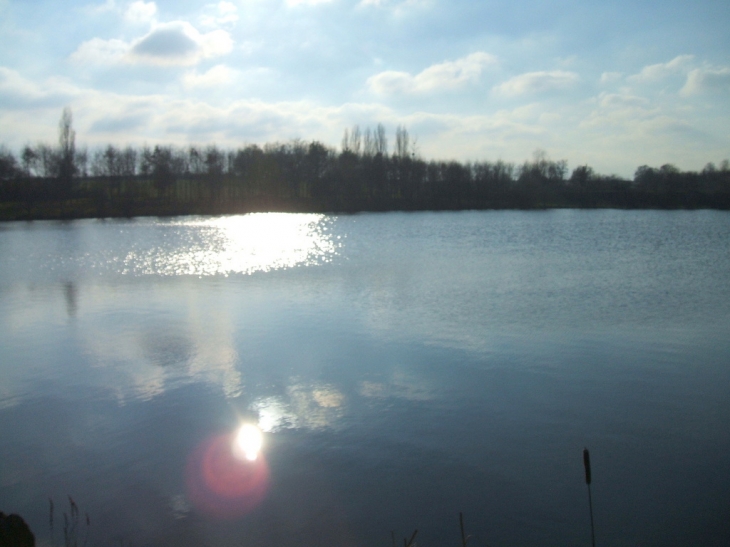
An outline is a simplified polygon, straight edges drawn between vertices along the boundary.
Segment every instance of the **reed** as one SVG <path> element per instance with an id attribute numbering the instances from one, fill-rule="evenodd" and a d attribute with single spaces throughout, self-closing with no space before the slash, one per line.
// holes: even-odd
<path id="1" fill-rule="evenodd" d="M 403 539 L 404 547 L 416 547 L 415 538 L 418 532 L 417 528 L 413 533 L 410 539 L 404 537 Z M 391 535 L 393 547 L 396 547 L 395 531 L 391 531 Z"/>
<path id="2" fill-rule="evenodd" d="M 592 547 L 595 547 L 595 539 L 594 522 L 592 505 L 591 486 L 591 479 L 592 481 L 591 473 L 590 456 L 588 448 L 584 448 L 583 454 L 583 458 L 585 473 L 585 479 L 588 491 L 589 509 L 590 515 L 591 531 Z"/>
<path id="3" fill-rule="evenodd" d="M 63 547 L 79 547 L 79 537 L 81 522 L 80 512 L 78 506 L 71 496 L 68 494 L 69 508 L 68 513 L 63 513 L 64 520 L 63 533 Z M 56 547 L 54 523 L 54 501 L 49 497 L 49 523 L 51 539 L 51 546 Z M 85 523 L 82 547 L 86 547 L 88 540 L 90 524 L 90 518 L 88 513 L 84 513 L 85 518 L 83 522 Z"/>
<path id="4" fill-rule="evenodd" d="M 463 514 L 461 511 L 459 514 L 460 527 L 461 535 L 462 547 L 466 547 L 467 543 L 471 536 L 466 536 L 465 532 Z"/>

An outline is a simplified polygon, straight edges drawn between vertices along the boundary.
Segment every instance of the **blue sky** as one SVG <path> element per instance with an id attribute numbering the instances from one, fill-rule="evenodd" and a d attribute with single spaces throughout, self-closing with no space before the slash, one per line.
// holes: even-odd
<path id="1" fill-rule="evenodd" d="M 16 150 L 26 143 L 55 142 L 62 107 L 72 107 L 78 144 L 216 144 L 226 147 L 295 139 L 316 140 L 338 147 L 345 128 L 358 124 L 363 128 L 383 123 L 392 143 L 395 127 L 402 124 L 416 137 L 422 157 L 438 159 L 523 161 L 541 148 L 553 159 L 567 159 L 571 168 L 586 162 L 600 172 L 631 176 L 638 165 L 673 163 L 683 169 L 701 169 L 703 165 L 730 157 L 730 1 L 597 1 L 345 0 L 226 0 L 217 2 L 118 0 L 64 2 L 0 0 L 0 142 Z"/>

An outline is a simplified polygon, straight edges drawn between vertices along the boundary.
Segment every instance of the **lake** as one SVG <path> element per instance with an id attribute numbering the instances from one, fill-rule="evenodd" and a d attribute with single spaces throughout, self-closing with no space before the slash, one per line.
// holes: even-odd
<path id="1" fill-rule="evenodd" d="M 348 216 L 269 214 L 217 217 L 10 223 L 0 224 L 0 510 L 24 515 L 41 545 L 63 544 L 63 512 L 74 523 L 69 494 L 80 511 L 75 536 L 93 546 L 389 546 L 416 530 L 420 546 L 460 545 L 459 512 L 463 513 L 470 546 L 590 546 L 591 530 L 581 451 L 590 448 L 596 541 L 599 546 L 725 546 L 730 534 L 730 213 L 714 211 L 523 211 L 363 214 Z M 249 459 L 233 453 L 233 436 L 243 422 L 263 430 L 263 448 Z M 49 522 L 49 497 L 54 502 L 54 525 Z"/>

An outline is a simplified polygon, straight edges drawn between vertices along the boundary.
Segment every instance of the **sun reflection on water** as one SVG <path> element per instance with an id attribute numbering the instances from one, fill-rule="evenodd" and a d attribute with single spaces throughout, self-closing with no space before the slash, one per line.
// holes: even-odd
<path id="1" fill-rule="evenodd" d="M 219 518 L 233 518 L 241 516 L 253 510 L 264 498 L 268 489 L 269 477 L 269 470 L 266 460 L 261 452 L 263 438 L 261 430 L 253 424 L 244 424 L 236 432 L 213 436 L 201 443 L 189 457 L 186 472 L 187 496 L 197 508 L 210 515 Z"/>
<path id="2" fill-rule="evenodd" d="M 189 218 L 164 224 L 165 230 L 157 244 L 151 248 L 131 250 L 126 256 L 124 272 L 131 273 L 166 275 L 212 275 L 263 272 L 292 267 L 313 265 L 331 261 L 338 248 L 337 239 L 328 230 L 327 216 L 315 214 L 269 213 L 254 213 L 243 215 L 209 218 Z"/>
<path id="3" fill-rule="evenodd" d="M 263 443 L 263 436 L 261 430 L 257 427 L 251 424 L 244 424 L 239 429 L 236 435 L 235 441 L 232 448 L 237 457 L 251 461 L 255 461 L 258 457 Z"/>

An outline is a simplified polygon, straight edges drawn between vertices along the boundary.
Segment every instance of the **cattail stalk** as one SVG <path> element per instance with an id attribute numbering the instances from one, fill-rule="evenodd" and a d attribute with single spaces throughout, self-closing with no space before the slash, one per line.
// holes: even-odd
<path id="1" fill-rule="evenodd" d="M 585 471 L 585 478 L 588 490 L 589 508 L 590 513 L 591 529 L 592 547 L 595 547 L 595 541 L 594 522 L 592 505 L 591 486 L 591 474 L 590 457 L 588 449 L 584 447 L 583 455 L 583 459 Z"/>
<path id="2" fill-rule="evenodd" d="M 460 525 L 462 543 L 462 547 L 466 547 L 468 538 L 467 537 L 465 533 L 464 525 L 463 514 L 462 512 L 459 513 Z"/>
<path id="3" fill-rule="evenodd" d="M 54 531 L 54 506 L 52 498 L 49 497 L 49 525 L 51 536 L 51 544 L 55 546 Z"/>

